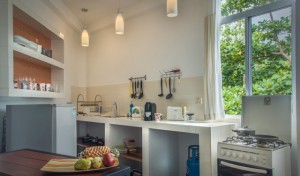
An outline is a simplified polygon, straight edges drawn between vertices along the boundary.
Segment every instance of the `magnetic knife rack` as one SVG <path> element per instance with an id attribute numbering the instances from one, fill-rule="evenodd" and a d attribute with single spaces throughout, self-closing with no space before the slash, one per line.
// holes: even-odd
<path id="1" fill-rule="evenodd" d="M 130 77 L 129 80 L 131 81 L 136 80 L 145 79 L 146 81 L 147 77 L 146 75 L 142 77 Z"/>

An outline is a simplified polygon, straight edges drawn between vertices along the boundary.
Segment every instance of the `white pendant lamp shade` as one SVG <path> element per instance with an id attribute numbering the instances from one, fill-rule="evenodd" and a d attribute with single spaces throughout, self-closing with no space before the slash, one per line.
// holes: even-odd
<path id="1" fill-rule="evenodd" d="M 117 18 L 116 16 L 115 26 L 115 30 L 116 34 L 122 35 L 123 33 L 124 35 L 124 21 L 121 13 L 118 13 Z"/>
<path id="2" fill-rule="evenodd" d="M 167 0 L 167 16 L 170 17 L 176 17 L 178 15 L 177 0 Z"/>
<path id="3" fill-rule="evenodd" d="M 81 45 L 84 47 L 88 47 L 89 45 L 89 35 L 86 29 L 84 28 L 82 32 L 81 39 Z"/>

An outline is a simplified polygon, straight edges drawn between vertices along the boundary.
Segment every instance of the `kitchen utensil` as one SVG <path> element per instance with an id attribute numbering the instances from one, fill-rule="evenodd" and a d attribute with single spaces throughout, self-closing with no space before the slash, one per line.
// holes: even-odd
<path id="1" fill-rule="evenodd" d="M 131 98 L 134 98 L 135 92 L 135 83 L 133 79 L 132 84 L 132 94 Z"/>
<path id="2" fill-rule="evenodd" d="M 138 98 L 139 99 L 141 99 L 143 96 L 143 83 L 141 79 L 140 84 L 140 94 Z"/>
<path id="3" fill-rule="evenodd" d="M 137 91 L 136 96 L 135 98 L 138 98 L 140 94 L 139 80 L 137 80 L 137 90 L 136 93 Z"/>
<path id="4" fill-rule="evenodd" d="M 135 80 L 134 83 L 134 94 L 133 98 L 136 98 L 137 86 L 137 84 Z"/>
<path id="5" fill-rule="evenodd" d="M 159 96 L 160 97 L 164 96 L 163 91 L 163 81 L 162 77 L 160 81 L 161 93 L 157 95 Z"/>
<path id="6" fill-rule="evenodd" d="M 165 76 L 164 81 L 167 89 L 167 78 Z"/>
<path id="7" fill-rule="evenodd" d="M 244 127 L 236 129 L 233 129 L 232 131 L 237 133 L 238 136 L 251 136 L 255 135 L 255 130 L 251 129 L 248 128 L 248 126 L 244 126 Z"/>
<path id="8" fill-rule="evenodd" d="M 131 81 L 130 85 L 130 89 L 131 93 L 130 91 L 130 97 L 133 98 L 134 94 L 133 96 L 134 90 L 133 91 L 134 87 L 134 84 L 132 80 Z"/>
<path id="9" fill-rule="evenodd" d="M 173 79 L 173 86 L 172 91 L 174 94 L 176 90 L 175 85 L 175 80 L 176 78 L 175 77 L 171 79 Z"/>
<path id="10" fill-rule="evenodd" d="M 169 77 L 169 93 L 166 97 L 166 99 L 168 99 L 172 98 L 171 85 L 172 81 L 171 83 L 171 77 Z"/>

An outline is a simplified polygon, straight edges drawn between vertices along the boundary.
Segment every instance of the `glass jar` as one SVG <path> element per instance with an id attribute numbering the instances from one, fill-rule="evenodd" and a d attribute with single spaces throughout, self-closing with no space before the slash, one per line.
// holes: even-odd
<path id="1" fill-rule="evenodd" d="M 191 112 L 187 113 L 186 114 L 186 120 L 189 121 L 195 121 L 194 113 L 189 113 Z"/>

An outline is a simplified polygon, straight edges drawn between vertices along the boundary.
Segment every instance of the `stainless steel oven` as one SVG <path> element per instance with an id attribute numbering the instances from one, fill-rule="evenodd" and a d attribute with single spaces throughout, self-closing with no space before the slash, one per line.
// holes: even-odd
<path id="1" fill-rule="evenodd" d="M 218 159 L 218 176 L 273 176 L 272 173 L 272 169 L 268 169 L 260 167 L 250 165 L 246 164 L 239 163 L 231 161 L 224 160 L 222 159 Z"/>
<path id="2" fill-rule="evenodd" d="M 285 143 L 274 148 L 266 148 L 257 146 L 257 142 L 249 145 L 241 143 L 236 143 L 233 141 L 218 142 L 218 153 L 217 162 L 218 176 L 291 176 L 291 172 L 290 145 L 286 144 Z"/>

